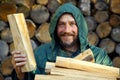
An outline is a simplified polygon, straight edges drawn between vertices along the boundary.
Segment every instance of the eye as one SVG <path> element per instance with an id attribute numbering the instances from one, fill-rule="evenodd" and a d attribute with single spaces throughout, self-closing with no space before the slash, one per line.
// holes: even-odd
<path id="1" fill-rule="evenodd" d="M 73 28 L 76 24 L 75 22 L 70 22 L 70 24 Z"/>
<path id="2" fill-rule="evenodd" d="M 61 23 L 58 23 L 58 27 L 64 27 L 65 24 L 63 22 L 59 22 Z"/>

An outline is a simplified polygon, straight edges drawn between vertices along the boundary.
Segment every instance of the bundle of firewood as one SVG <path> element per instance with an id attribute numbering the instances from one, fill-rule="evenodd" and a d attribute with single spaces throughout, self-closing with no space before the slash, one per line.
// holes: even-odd
<path id="1" fill-rule="evenodd" d="M 57 57 L 56 61 L 55 63 L 47 62 L 46 65 L 46 72 L 50 74 L 46 75 L 37 75 L 35 76 L 35 80 L 41 80 L 39 79 L 44 80 L 67 80 L 65 79 L 70 80 L 117 80 L 115 79 L 120 78 L 119 68 L 111 67 L 107 66 L 94 63 L 86 61 L 83 61 L 75 59 L 69 58 Z"/>

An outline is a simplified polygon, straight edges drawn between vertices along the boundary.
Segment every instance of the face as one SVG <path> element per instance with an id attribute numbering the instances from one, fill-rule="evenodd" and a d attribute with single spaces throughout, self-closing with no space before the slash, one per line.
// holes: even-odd
<path id="1" fill-rule="evenodd" d="M 74 45 L 77 41 L 78 30 L 77 27 L 76 23 L 72 15 L 70 14 L 65 14 L 61 16 L 58 22 L 57 29 L 57 35 L 60 40 L 60 43 L 65 46 L 70 46 Z"/>

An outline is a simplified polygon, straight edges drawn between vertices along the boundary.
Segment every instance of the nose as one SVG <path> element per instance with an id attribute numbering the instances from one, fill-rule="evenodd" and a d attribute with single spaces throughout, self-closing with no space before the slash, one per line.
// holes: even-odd
<path id="1" fill-rule="evenodd" d="M 70 32 L 71 30 L 70 25 L 67 23 L 65 27 L 65 32 Z"/>

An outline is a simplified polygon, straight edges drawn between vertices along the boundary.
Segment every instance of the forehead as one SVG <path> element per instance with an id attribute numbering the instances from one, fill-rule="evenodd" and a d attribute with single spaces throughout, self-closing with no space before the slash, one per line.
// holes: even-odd
<path id="1" fill-rule="evenodd" d="M 64 21 L 75 21 L 73 16 L 70 14 L 64 14 L 59 18 L 59 22 Z"/>

